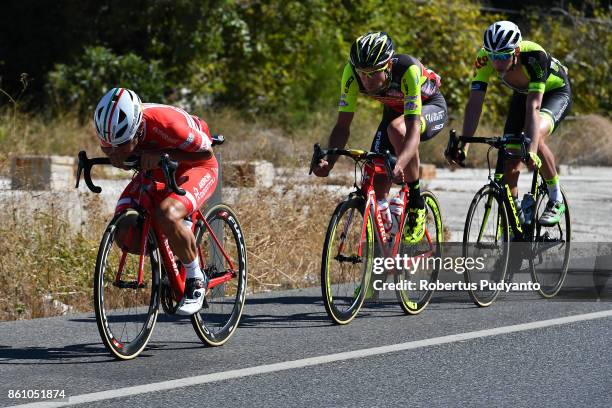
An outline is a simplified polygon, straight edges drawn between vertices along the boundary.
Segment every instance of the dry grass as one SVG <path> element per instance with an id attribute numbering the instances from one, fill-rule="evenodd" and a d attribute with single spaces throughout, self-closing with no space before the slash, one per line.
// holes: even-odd
<path id="1" fill-rule="evenodd" d="M 74 233 L 61 215 L 58 202 L 48 206 L 48 211 L 35 211 L 28 219 L 18 215 L 20 211 L 16 208 L 6 208 L 0 215 L 0 320 L 9 320 L 41 317 L 59 314 L 61 310 L 45 301 L 45 296 L 69 306 L 75 311 L 91 310 L 92 280 L 99 240 L 103 226 L 100 220 L 93 220 L 85 233 Z M 88 209 L 96 213 L 96 207 Z M 96 206 L 94 202 L 89 205 Z"/>

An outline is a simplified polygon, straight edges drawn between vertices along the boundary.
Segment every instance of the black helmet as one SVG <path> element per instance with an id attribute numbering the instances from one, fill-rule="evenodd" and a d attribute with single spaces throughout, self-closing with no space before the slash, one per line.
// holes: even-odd
<path id="1" fill-rule="evenodd" d="M 388 62 L 394 53 L 394 48 L 392 38 L 385 32 L 369 32 L 364 35 L 357 38 L 352 44 L 350 52 L 350 63 L 356 68 L 371 68 L 378 67 Z"/>

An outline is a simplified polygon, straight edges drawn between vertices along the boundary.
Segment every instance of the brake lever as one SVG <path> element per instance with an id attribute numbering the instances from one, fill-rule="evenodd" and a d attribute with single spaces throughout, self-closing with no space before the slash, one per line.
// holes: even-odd
<path id="1" fill-rule="evenodd" d="M 166 181 L 166 185 L 170 187 L 170 190 L 181 196 L 185 196 L 186 191 L 177 185 L 175 177 L 176 171 L 178 167 L 178 163 L 171 160 L 168 154 L 164 152 L 161 157 L 159 164 L 164 174 Z"/>

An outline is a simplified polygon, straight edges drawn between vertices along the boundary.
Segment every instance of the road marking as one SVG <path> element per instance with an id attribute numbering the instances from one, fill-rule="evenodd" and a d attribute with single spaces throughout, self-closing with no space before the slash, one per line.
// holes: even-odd
<path id="1" fill-rule="evenodd" d="M 533 322 L 476 331 L 396 344 L 338 353 L 284 362 L 251 367 L 240 369 L 148 384 L 73 396 L 61 401 L 53 402 L 39 402 L 21 405 L 18 407 L 59 407 L 124 397 L 147 393 L 174 389 L 237 378 L 312 366 L 334 362 L 379 355 L 383 354 L 457 342 L 473 339 L 525 331 L 583 321 L 612 317 L 612 310 L 602 311 Z"/>

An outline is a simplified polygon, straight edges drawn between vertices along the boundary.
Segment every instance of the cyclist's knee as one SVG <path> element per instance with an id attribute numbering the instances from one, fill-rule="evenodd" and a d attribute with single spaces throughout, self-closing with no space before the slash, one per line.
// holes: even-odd
<path id="1" fill-rule="evenodd" d="M 156 220 L 161 226 L 174 224 L 179 222 L 187 215 L 187 211 L 182 204 L 174 200 L 167 200 L 163 200 L 157 208 L 155 214 Z"/>

